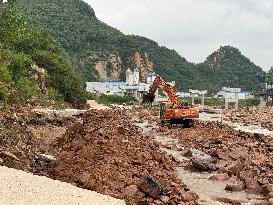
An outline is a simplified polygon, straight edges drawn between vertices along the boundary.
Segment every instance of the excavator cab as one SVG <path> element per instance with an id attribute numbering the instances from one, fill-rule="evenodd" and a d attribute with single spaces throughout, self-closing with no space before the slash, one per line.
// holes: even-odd
<path id="1" fill-rule="evenodd" d="M 173 107 L 172 103 L 170 102 L 163 102 L 162 104 L 161 102 L 160 109 L 160 116 L 162 119 L 165 113 L 165 110 L 168 109 L 172 109 Z"/>
<path id="2" fill-rule="evenodd" d="M 169 101 L 167 102 L 165 102 L 161 103 L 160 108 L 160 116 L 161 124 L 164 125 L 170 125 L 177 124 L 181 125 L 186 128 L 189 128 L 194 127 L 194 123 L 193 119 L 195 118 L 199 118 L 199 113 L 198 109 L 195 108 L 190 106 L 175 106 Z"/>

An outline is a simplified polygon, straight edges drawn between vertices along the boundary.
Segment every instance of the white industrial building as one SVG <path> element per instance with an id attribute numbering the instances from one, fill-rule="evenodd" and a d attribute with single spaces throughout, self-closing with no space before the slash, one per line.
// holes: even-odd
<path id="1" fill-rule="evenodd" d="M 145 83 L 140 82 L 140 73 L 138 68 L 137 68 L 132 72 L 130 68 L 126 72 L 126 82 L 87 82 L 86 85 L 87 85 L 86 89 L 89 93 L 98 94 L 115 95 L 122 96 L 130 94 L 140 101 L 141 101 L 144 93 L 148 93 L 151 86 L 156 77 L 156 76 L 155 72 L 149 72 L 147 76 L 146 81 Z M 155 94 L 155 102 L 168 100 L 168 98 L 164 97 L 158 97 L 158 90 Z M 172 86 L 176 86 L 174 81 L 170 83 Z"/>
<path id="2" fill-rule="evenodd" d="M 138 68 L 135 68 L 133 74 L 133 83 L 134 85 L 138 85 L 140 81 L 140 73 Z M 127 78 L 126 81 L 127 83 Z"/>
<path id="3" fill-rule="evenodd" d="M 132 72 L 129 68 L 126 72 L 126 82 L 88 82 L 86 83 L 87 87 L 86 90 L 90 93 L 96 94 L 117 95 L 122 96 L 126 95 L 131 94 L 137 98 L 137 99 L 141 99 L 144 93 L 148 92 L 151 85 L 156 77 L 156 75 L 154 72 L 150 72 L 147 77 L 147 83 L 141 83 L 140 80 L 140 73 L 138 68 L 137 68 Z"/>
<path id="4" fill-rule="evenodd" d="M 250 92 L 249 92 L 242 91 L 238 93 L 238 99 L 246 99 L 253 98 L 253 97 Z M 222 98 L 226 97 L 223 95 L 225 95 L 225 91 L 220 91 L 215 95 L 212 97 L 217 98 Z M 227 93 L 227 98 L 233 99 L 234 97 L 235 99 L 235 94 L 234 92 L 231 92 Z"/>

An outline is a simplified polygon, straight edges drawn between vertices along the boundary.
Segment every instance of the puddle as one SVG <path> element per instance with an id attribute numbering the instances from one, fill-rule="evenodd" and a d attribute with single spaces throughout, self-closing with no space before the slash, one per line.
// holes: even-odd
<path id="1" fill-rule="evenodd" d="M 255 204 L 260 197 L 256 195 L 250 195 L 243 191 L 239 192 L 229 192 L 225 191 L 225 186 L 231 181 L 213 181 L 208 179 L 215 173 L 213 173 L 191 172 L 186 170 L 182 167 L 178 167 L 177 169 L 183 182 L 192 190 L 196 193 L 197 193 L 200 199 L 199 198 L 199 203 L 203 205 L 207 204 L 214 205 L 225 204 L 225 203 L 217 201 L 217 198 L 224 198 L 236 201 L 241 201 L 243 205 L 250 205 Z"/>
<path id="2" fill-rule="evenodd" d="M 199 172 L 195 172 L 189 171 L 179 166 L 177 170 L 183 182 L 188 186 L 190 190 L 194 191 L 200 197 L 198 202 L 202 205 L 222 205 L 227 204 L 216 200 L 219 198 L 226 198 L 232 200 L 237 200 L 243 202 L 242 205 L 250 205 L 255 204 L 255 202 L 261 197 L 257 195 L 250 195 L 243 191 L 239 192 L 228 192 L 224 189 L 229 181 L 213 181 L 208 179 L 216 172 L 209 173 Z M 163 147 L 169 146 L 166 145 L 175 145 L 170 147 L 179 147 L 179 150 L 172 148 L 161 148 L 161 150 L 172 156 L 176 159 L 181 162 L 190 160 L 182 155 L 183 150 L 183 146 L 179 144 L 177 140 L 171 138 L 157 133 L 153 129 L 158 127 L 154 124 L 150 124 L 146 121 L 140 122 L 136 122 L 139 120 L 133 119 L 135 125 L 143 129 L 143 134 L 152 137 L 156 141 L 162 144 Z"/>

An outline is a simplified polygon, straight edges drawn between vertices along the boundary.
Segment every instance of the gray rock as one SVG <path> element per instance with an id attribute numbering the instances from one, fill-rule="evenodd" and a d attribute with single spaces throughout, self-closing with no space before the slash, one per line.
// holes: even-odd
<path id="1" fill-rule="evenodd" d="M 155 178 L 150 175 L 146 173 L 142 180 L 142 182 L 139 188 L 145 193 L 155 199 L 159 198 L 163 190 L 162 186 L 161 185 Z"/>
<path id="2" fill-rule="evenodd" d="M 214 171 L 218 169 L 217 165 L 212 163 L 212 160 L 208 158 L 193 158 L 191 161 L 192 164 L 196 169 L 204 171 Z"/>
<path id="3" fill-rule="evenodd" d="M 37 157 L 38 160 L 49 163 L 52 162 L 56 161 L 56 158 L 54 156 L 42 154 L 38 154 Z"/>
<path id="4" fill-rule="evenodd" d="M 193 149 L 191 149 L 184 153 L 184 156 L 193 158 L 191 160 L 192 165 L 196 168 L 196 169 L 204 171 L 214 171 L 218 169 L 217 165 L 215 163 L 215 159 L 213 158 L 209 155 L 199 150 Z"/>
<path id="5" fill-rule="evenodd" d="M 236 192 L 244 190 L 244 183 L 241 181 L 235 181 L 226 185 L 225 190 L 232 192 Z"/>

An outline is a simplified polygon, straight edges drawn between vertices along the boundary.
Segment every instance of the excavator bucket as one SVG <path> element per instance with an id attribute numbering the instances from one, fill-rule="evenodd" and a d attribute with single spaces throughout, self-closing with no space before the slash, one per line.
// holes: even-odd
<path id="1" fill-rule="evenodd" d="M 143 95 L 143 99 L 142 104 L 152 104 L 155 98 L 155 95 L 153 95 L 149 93 Z"/>

